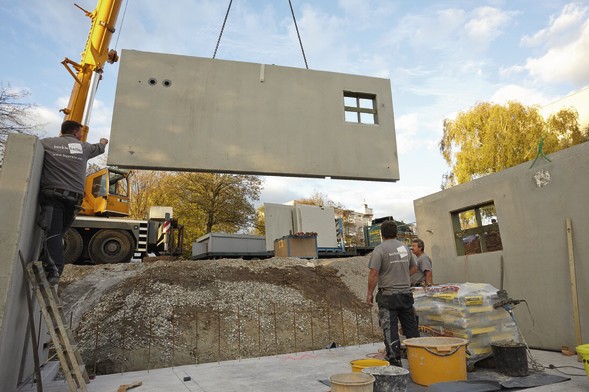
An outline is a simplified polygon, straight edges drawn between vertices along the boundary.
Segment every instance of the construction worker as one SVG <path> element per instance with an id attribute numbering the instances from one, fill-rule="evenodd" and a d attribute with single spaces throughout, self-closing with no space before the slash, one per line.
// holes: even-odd
<path id="1" fill-rule="evenodd" d="M 424 243 L 421 239 L 417 238 L 412 241 L 412 246 L 411 248 L 412 252 L 416 257 L 417 271 L 411 275 L 411 286 L 430 286 L 433 284 L 432 263 L 431 259 L 424 252 Z"/>
<path id="2" fill-rule="evenodd" d="M 376 296 L 379 312 L 379 324 L 383 331 L 386 354 L 385 358 L 391 365 L 402 366 L 401 359 L 400 340 L 398 330 L 398 322 L 400 322 L 405 336 L 409 338 L 419 337 L 412 293 L 410 289 L 410 275 L 416 271 L 416 262 L 408 246 L 396 239 L 397 233 L 397 225 L 392 221 L 384 221 L 381 226 L 381 234 L 383 241 L 374 249 L 369 262 L 368 290 L 366 302 L 369 306 L 373 306 L 373 297 L 374 291 L 378 283 L 378 292 Z"/>
<path id="3" fill-rule="evenodd" d="M 63 240 L 64 234 L 71 225 L 83 201 L 87 161 L 103 153 L 108 142 L 106 138 L 101 138 L 99 143 L 92 144 L 81 141 L 83 128 L 81 124 L 75 121 L 68 120 L 61 123 L 61 136 L 42 139 L 41 142 L 45 151 L 40 187 L 40 196 L 41 213 L 39 224 L 45 232 L 44 254 L 41 258 L 49 283 L 53 285 L 57 284 L 64 267 Z"/>

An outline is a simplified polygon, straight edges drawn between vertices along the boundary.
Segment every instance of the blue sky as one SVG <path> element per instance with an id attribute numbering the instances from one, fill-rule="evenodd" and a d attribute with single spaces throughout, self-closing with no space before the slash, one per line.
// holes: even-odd
<path id="1" fill-rule="evenodd" d="M 414 221 L 413 200 L 438 191 L 442 176 L 448 169 L 438 150 L 443 121 L 483 101 L 503 102 L 515 99 L 526 104 L 545 105 L 589 85 L 589 3 L 554 0 L 427 1 L 367 0 L 292 0 L 310 69 L 383 77 L 391 79 L 401 180 L 394 183 L 266 177 L 260 202 L 281 203 L 320 192 L 351 209 L 359 209 L 364 202 L 374 209 L 376 217 L 392 215 L 407 222 Z M 89 19 L 69 1 L 30 0 L 26 1 L 0 0 L 0 54 L 0 82 L 30 91 L 29 101 L 37 104 L 35 120 L 47 124 L 45 136 L 56 136 L 63 116 L 57 111 L 67 105 L 73 80 L 60 63 L 65 56 L 78 62 L 88 34 Z M 212 58 L 228 0 L 180 1 L 140 0 L 123 5 L 111 47 L 157 52 Z M 305 68 L 287 0 L 234 0 L 217 56 L 221 59 L 272 64 Z M 106 66 L 93 111 L 89 141 L 94 142 L 101 137 L 109 137 L 118 68 L 116 64 Z M 89 11 L 95 9 L 96 0 L 77 0 L 78 4 Z M 357 142 L 370 144 L 370 139 Z"/>

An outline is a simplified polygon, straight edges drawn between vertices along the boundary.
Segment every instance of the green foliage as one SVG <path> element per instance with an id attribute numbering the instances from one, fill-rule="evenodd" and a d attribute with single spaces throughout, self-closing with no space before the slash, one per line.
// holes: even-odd
<path id="1" fill-rule="evenodd" d="M 144 171 L 134 171 L 132 179 L 131 208 L 132 217 L 145 218 L 151 206 L 171 206 L 174 210 L 174 216 L 185 229 L 185 237 L 184 246 L 186 250 L 190 249 L 191 243 L 201 236 L 214 231 L 219 232 L 233 233 L 248 229 L 254 224 L 256 212 L 253 202 L 258 200 L 262 186 L 262 180 L 256 176 L 207 173 L 171 173 Z"/>
<path id="2" fill-rule="evenodd" d="M 589 140 L 589 129 L 581 131 L 578 121 L 578 113 L 573 109 L 564 109 L 544 120 L 535 106 L 525 106 L 517 102 L 509 102 L 505 105 L 481 103 L 468 111 L 462 112 L 453 120 L 445 119 L 443 127 L 443 135 L 439 145 L 443 157 L 451 168 L 451 172 L 444 175 L 442 189 L 457 184 L 467 182 L 473 179 L 511 167 L 535 158 L 540 140 L 544 139 L 543 150 L 546 154 Z"/>

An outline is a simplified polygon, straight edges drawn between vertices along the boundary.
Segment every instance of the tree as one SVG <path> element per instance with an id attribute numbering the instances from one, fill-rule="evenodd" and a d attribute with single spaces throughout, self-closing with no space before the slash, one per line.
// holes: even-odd
<path id="1" fill-rule="evenodd" d="M 256 212 L 253 202 L 258 200 L 262 186 L 262 181 L 258 176 L 209 173 L 176 173 L 165 179 L 163 186 L 167 193 L 170 203 L 174 208 L 175 214 L 184 225 L 188 235 L 194 236 L 193 238 L 215 231 L 234 233 L 248 228 L 254 223 Z"/>
<path id="2" fill-rule="evenodd" d="M 446 188 L 456 184 L 460 184 L 485 175 L 503 170 L 521 163 L 534 159 L 538 151 L 538 145 L 543 139 L 543 152 L 547 154 L 589 140 L 589 133 L 587 129 L 580 131 L 577 112 L 573 109 L 564 109 L 544 120 L 536 106 L 525 106 L 517 102 L 509 102 L 505 105 L 481 103 L 468 111 L 459 113 L 455 120 L 445 119 L 443 127 L 443 135 L 439 145 L 441 154 L 451 168 L 450 172 L 444 175 L 442 187 Z"/>
<path id="3" fill-rule="evenodd" d="M 257 208 L 256 213 L 255 220 L 253 226 L 253 231 L 254 235 L 263 236 L 265 236 L 265 210 L 263 205 Z"/>
<path id="4" fill-rule="evenodd" d="M 4 84 L 0 84 L 0 160 L 3 156 L 6 142 L 10 133 L 32 134 L 39 131 L 41 124 L 32 125 L 31 116 L 34 105 L 23 102 L 24 98 L 30 95 L 30 92 L 20 89 L 12 89 L 8 84 L 5 88 Z"/>

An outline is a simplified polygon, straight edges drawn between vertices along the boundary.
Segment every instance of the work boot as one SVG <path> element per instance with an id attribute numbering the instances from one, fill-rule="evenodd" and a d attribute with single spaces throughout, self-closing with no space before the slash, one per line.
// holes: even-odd
<path id="1" fill-rule="evenodd" d="M 391 358 L 386 359 L 389 363 L 390 365 L 399 367 L 403 367 L 401 359 Z"/>
<path id="2" fill-rule="evenodd" d="M 60 278 L 60 275 L 58 270 L 54 263 L 50 261 L 43 261 L 43 267 L 46 277 L 47 280 L 51 286 L 55 286 L 59 282 Z"/>
<path id="3" fill-rule="evenodd" d="M 60 277 L 58 272 L 50 272 L 45 274 L 48 282 L 51 286 L 55 286 L 59 283 Z"/>

